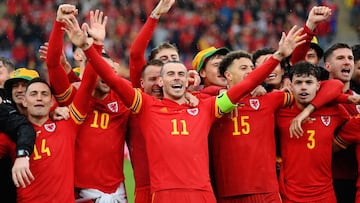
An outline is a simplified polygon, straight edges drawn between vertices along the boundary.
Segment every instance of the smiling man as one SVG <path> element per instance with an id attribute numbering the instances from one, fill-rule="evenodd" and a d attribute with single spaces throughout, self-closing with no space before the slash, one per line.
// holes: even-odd
<path id="1" fill-rule="evenodd" d="M 25 115 L 26 111 L 26 109 L 23 105 L 22 103 L 24 99 L 25 95 L 26 86 L 29 81 L 35 78 L 39 77 L 39 75 L 37 71 L 28 69 L 26 68 L 20 68 L 16 70 L 11 74 L 9 79 L 5 81 L 5 85 L 4 86 L 10 97 L 11 94 L 11 97 L 20 113 Z"/>

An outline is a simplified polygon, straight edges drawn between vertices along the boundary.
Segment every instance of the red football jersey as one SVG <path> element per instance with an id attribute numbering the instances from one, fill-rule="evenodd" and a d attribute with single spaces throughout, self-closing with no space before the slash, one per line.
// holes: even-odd
<path id="1" fill-rule="evenodd" d="M 360 140 L 360 135 L 359 131 L 360 125 L 360 119 L 359 115 L 355 117 L 354 117 L 347 122 L 341 129 L 338 134 L 337 133 L 336 139 L 339 143 L 346 146 L 347 147 L 351 144 L 357 144 L 355 149 L 357 161 L 359 162 L 360 154 L 360 144 L 359 146 Z M 358 190 L 357 191 L 356 198 L 356 202 L 360 202 L 360 191 Z M 356 185 L 358 189 L 360 187 L 360 180 L 358 177 L 357 179 Z"/>
<path id="2" fill-rule="evenodd" d="M 30 203 L 49 202 L 75 202 L 73 189 L 74 181 L 74 148 L 77 125 L 70 119 L 70 120 L 53 121 L 49 120 L 42 126 L 33 125 L 37 135 L 34 147 L 34 151 L 30 157 L 30 169 L 35 178 L 35 179 L 27 188 L 18 187 L 18 202 Z"/>
<path id="3" fill-rule="evenodd" d="M 194 108 L 184 105 L 180 105 L 168 99 L 158 100 L 146 94 L 142 94 L 143 101 L 141 106 L 135 106 L 134 111 L 140 110 L 141 121 L 140 126 L 145 139 L 146 147 L 148 155 L 151 186 L 151 191 L 155 192 L 168 189 L 184 188 L 212 191 L 209 174 L 208 163 L 208 134 L 211 126 L 216 117 L 217 113 L 215 102 L 215 97 L 200 102 L 198 107 Z"/>
<path id="4" fill-rule="evenodd" d="M 284 108 L 279 110 L 276 116 L 276 125 L 279 131 L 280 139 L 280 146 L 282 161 L 281 165 L 279 182 L 280 186 L 280 191 L 285 199 L 297 202 L 308 202 L 321 200 L 335 195 L 333 190 L 331 166 L 332 160 L 332 144 L 335 130 L 344 122 L 348 119 L 348 115 L 343 108 L 335 106 L 319 108 L 313 113 L 309 117 L 302 125 L 304 131 L 304 135 L 298 139 L 296 138 L 290 138 L 289 130 L 290 124 L 294 117 L 299 114 L 301 110 L 295 104 L 288 108 Z"/>
<path id="5" fill-rule="evenodd" d="M 126 108 L 117 95 L 112 90 L 110 93 L 102 100 L 96 100 L 93 98 L 89 101 L 90 105 L 90 109 L 84 122 L 81 126 L 76 139 L 75 154 L 75 187 L 80 188 L 91 188 L 98 189 L 106 193 L 114 193 L 124 179 L 123 172 L 124 149 L 126 126 L 130 111 Z"/>
<path id="6" fill-rule="evenodd" d="M 275 167 L 276 157 L 275 148 L 276 150 L 275 139 L 275 111 L 280 107 L 291 104 L 291 98 L 290 94 L 281 91 L 277 91 L 258 97 L 247 96 L 238 102 L 238 108 L 216 121 L 211 130 L 210 137 L 210 142 L 211 166 L 214 177 L 216 194 L 219 197 L 234 196 L 247 194 L 266 193 L 278 192 L 278 185 Z"/>

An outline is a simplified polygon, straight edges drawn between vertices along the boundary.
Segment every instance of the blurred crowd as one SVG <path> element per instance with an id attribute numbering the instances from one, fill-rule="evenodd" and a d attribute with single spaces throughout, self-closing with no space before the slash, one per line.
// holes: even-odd
<path id="1" fill-rule="evenodd" d="M 337 5 L 330 0 L 215 0 L 200 0 L 196 1 L 184 0 L 178 0 L 172 10 L 160 20 L 149 47 L 148 52 L 160 42 L 167 41 L 176 45 L 179 49 L 183 60 L 187 66 L 191 67 L 190 62 L 196 52 L 210 46 L 220 47 L 225 46 L 232 50 L 243 49 L 252 52 L 258 48 L 269 47 L 276 47 L 282 31 L 286 30 L 295 24 L 302 26 L 312 5 L 327 5 L 333 9 L 333 19 L 318 28 L 318 36 L 320 45 L 331 41 L 337 30 Z M 41 73 L 44 66 L 38 55 L 39 46 L 48 39 L 56 14 L 57 4 L 66 2 L 73 3 L 75 1 L 31 0 L 7 0 L 0 3 L 1 7 L 0 12 L 0 54 L 12 58 L 18 67 L 36 68 Z M 106 52 L 115 60 L 127 68 L 130 46 L 148 16 L 158 1 L 154 0 L 79 0 L 75 2 L 79 8 L 79 18 L 86 20 L 89 10 L 96 8 L 102 10 L 109 18 L 107 29 L 107 39 L 105 43 Z M 64 49 L 70 62 L 72 59 L 73 48 L 69 42 Z"/>

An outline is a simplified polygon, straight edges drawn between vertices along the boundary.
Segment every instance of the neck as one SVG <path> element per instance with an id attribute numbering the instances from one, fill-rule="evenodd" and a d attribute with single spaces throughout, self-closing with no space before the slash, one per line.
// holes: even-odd
<path id="1" fill-rule="evenodd" d="M 343 93 L 347 92 L 350 88 L 350 81 L 346 82 L 345 81 L 343 89 Z"/>
<path id="2" fill-rule="evenodd" d="M 177 103 L 177 104 L 181 105 L 187 102 L 186 98 L 184 97 L 186 96 L 182 96 L 181 98 L 165 97 L 164 95 L 164 99 L 165 98 Z"/>
<path id="3" fill-rule="evenodd" d="M 107 93 L 101 93 L 98 91 L 94 91 L 92 95 L 95 99 L 101 100 L 105 99 L 105 97 L 109 94 Z"/>
<path id="4" fill-rule="evenodd" d="M 301 110 L 303 110 L 305 107 L 305 105 L 300 103 L 296 101 L 295 102 L 296 106 Z"/>
<path id="5" fill-rule="evenodd" d="M 49 116 L 41 117 L 37 117 L 29 116 L 27 117 L 29 121 L 33 124 L 38 126 L 42 126 L 49 118 Z"/>

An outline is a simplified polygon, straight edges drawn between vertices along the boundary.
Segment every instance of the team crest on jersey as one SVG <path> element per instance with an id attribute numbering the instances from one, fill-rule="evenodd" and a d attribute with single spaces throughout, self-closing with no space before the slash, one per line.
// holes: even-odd
<path id="1" fill-rule="evenodd" d="M 51 123 L 49 124 L 45 124 L 44 127 L 46 131 L 50 132 L 54 132 L 56 128 L 56 124 L 55 123 Z"/>
<path id="2" fill-rule="evenodd" d="M 360 113 L 360 105 L 357 105 L 355 106 L 358 113 Z"/>
<path id="3" fill-rule="evenodd" d="M 109 103 L 107 105 L 109 109 L 113 112 L 118 112 L 118 105 L 117 101 Z"/>
<path id="4" fill-rule="evenodd" d="M 331 121 L 331 117 L 329 116 L 321 116 L 321 120 L 325 126 L 329 126 Z"/>
<path id="5" fill-rule="evenodd" d="M 259 99 L 249 99 L 250 106 L 255 110 L 258 110 L 260 106 L 260 102 Z"/>
<path id="6" fill-rule="evenodd" d="M 199 110 L 198 108 L 194 108 L 190 109 L 187 109 L 187 111 L 190 115 L 194 116 L 198 114 Z"/>

